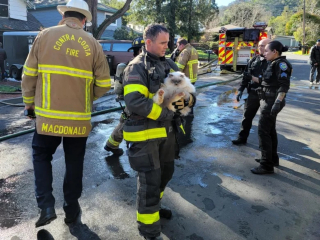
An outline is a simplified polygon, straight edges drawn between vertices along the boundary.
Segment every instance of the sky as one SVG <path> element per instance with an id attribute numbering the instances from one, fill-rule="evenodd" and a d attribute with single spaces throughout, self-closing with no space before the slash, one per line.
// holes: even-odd
<path id="1" fill-rule="evenodd" d="M 218 7 L 225 6 L 226 6 L 230 3 L 234 1 L 235 0 L 217 0 L 215 1 L 218 6 Z"/>

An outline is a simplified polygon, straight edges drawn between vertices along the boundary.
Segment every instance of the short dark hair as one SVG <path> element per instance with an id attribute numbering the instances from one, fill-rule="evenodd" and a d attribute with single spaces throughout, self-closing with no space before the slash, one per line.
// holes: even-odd
<path id="1" fill-rule="evenodd" d="M 320 42 L 320 39 L 318 39 L 317 42 Z"/>
<path id="2" fill-rule="evenodd" d="M 85 15 L 82 14 L 78 12 L 72 11 L 66 11 L 64 14 L 64 16 L 65 18 L 72 17 L 79 19 L 81 21 L 86 18 Z"/>
<path id="3" fill-rule="evenodd" d="M 185 45 L 188 44 L 187 40 L 181 37 L 181 39 L 180 37 L 177 41 L 177 43 Z"/>
<path id="4" fill-rule="evenodd" d="M 280 56 L 281 56 L 282 52 L 284 52 L 288 51 L 288 47 L 282 44 L 281 42 L 277 41 L 272 41 L 267 44 L 268 45 L 270 50 L 272 51 L 274 50 L 278 51 Z"/>
<path id="5" fill-rule="evenodd" d="M 144 40 L 151 39 L 153 41 L 155 40 L 159 33 L 163 32 L 168 33 L 169 33 L 167 28 L 164 25 L 160 24 L 149 24 L 145 29 L 143 35 Z"/>

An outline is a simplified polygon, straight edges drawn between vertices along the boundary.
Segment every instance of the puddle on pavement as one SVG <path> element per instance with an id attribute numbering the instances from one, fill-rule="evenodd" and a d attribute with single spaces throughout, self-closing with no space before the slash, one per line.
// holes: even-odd
<path id="1" fill-rule="evenodd" d="M 130 169 L 125 170 L 120 160 L 120 156 L 111 155 L 106 157 L 105 156 L 105 160 L 109 169 L 111 173 L 115 179 L 124 179 L 129 178 L 134 176 L 131 176 L 132 172 Z"/>
<path id="2" fill-rule="evenodd" d="M 10 177 L 6 179 L 0 179 L 0 210 L 1 214 L 0 221 L 0 228 L 10 228 L 18 224 L 22 216 L 22 212 L 19 209 L 16 201 L 17 201 L 14 195 L 16 194 L 17 183 L 21 177 L 22 176 L 16 175 Z"/>

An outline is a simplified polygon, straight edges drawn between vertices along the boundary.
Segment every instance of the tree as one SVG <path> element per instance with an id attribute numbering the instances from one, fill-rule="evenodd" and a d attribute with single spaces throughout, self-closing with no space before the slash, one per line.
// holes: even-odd
<path id="1" fill-rule="evenodd" d="M 271 17 L 271 18 L 268 24 L 269 26 L 273 27 L 274 31 L 276 35 L 292 35 L 292 33 L 290 34 L 289 30 L 288 32 L 287 23 L 288 23 L 290 18 L 293 14 L 293 12 L 289 10 L 289 6 L 285 6 L 281 15 L 276 17 Z"/>
<path id="2" fill-rule="evenodd" d="M 127 0 L 125 1 L 123 6 L 118 11 L 108 18 L 106 19 L 97 27 L 97 0 L 86 0 L 87 3 L 92 14 L 92 26 L 89 30 L 93 35 L 96 39 L 100 39 L 103 33 L 108 26 L 116 20 L 121 17 L 130 9 L 130 5 L 132 1 L 133 0 Z"/>
<path id="3" fill-rule="evenodd" d="M 100 39 L 103 33 L 107 27 L 108 26 L 112 23 L 117 19 L 121 17 L 129 10 L 132 0 L 126 0 L 126 1 L 122 8 L 118 10 L 118 11 L 108 18 L 103 21 L 97 29 L 97 31 L 93 33 L 93 35 L 96 39 Z"/>
<path id="4" fill-rule="evenodd" d="M 222 22 L 221 23 L 222 25 L 231 24 L 243 27 L 252 27 L 252 25 L 256 22 L 262 22 L 260 21 L 268 22 L 271 16 L 271 13 L 265 10 L 261 5 L 257 4 L 253 4 L 250 2 L 242 2 L 240 3 L 231 5 L 226 9 L 222 18 Z"/>

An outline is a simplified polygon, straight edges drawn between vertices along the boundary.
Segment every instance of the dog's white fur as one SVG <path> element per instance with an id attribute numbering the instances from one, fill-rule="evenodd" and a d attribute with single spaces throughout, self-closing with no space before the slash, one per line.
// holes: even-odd
<path id="1" fill-rule="evenodd" d="M 154 102 L 162 107 L 166 107 L 170 110 L 176 112 L 176 110 L 172 103 L 177 101 L 182 98 L 188 100 L 190 96 L 190 93 L 195 93 L 196 89 L 191 83 L 190 78 L 186 77 L 184 73 L 180 72 L 173 72 L 168 74 L 168 77 L 164 79 L 164 84 L 161 84 L 161 87 L 156 93 L 153 97 Z M 182 116 L 186 116 L 191 111 L 191 107 L 185 106 L 180 112 Z"/>

